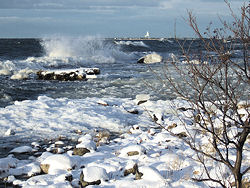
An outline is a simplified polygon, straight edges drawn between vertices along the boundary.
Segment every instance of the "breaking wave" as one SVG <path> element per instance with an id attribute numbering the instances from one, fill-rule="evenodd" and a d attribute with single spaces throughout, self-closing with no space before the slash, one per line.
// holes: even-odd
<path id="1" fill-rule="evenodd" d="M 100 37 L 96 36 L 78 37 L 75 38 L 71 37 L 62 36 L 58 37 L 54 37 L 44 38 L 41 43 L 44 49 L 46 56 L 50 58 L 68 58 L 77 59 L 81 61 L 91 63 L 91 62 L 98 63 L 114 63 L 117 59 L 126 57 L 128 55 L 123 53 L 125 52 L 120 51 L 119 47 L 118 47 L 113 44 L 106 41 Z"/>

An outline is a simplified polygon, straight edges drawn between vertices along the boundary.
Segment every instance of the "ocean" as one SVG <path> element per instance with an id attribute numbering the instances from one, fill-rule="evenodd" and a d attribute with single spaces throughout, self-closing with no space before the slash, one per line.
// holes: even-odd
<path id="1" fill-rule="evenodd" d="M 28 100 L 29 99 L 34 100 L 41 95 L 45 95 L 54 98 L 66 97 L 72 99 L 91 97 L 107 97 L 109 96 L 123 98 L 134 98 L 137 94 L 144 93 L 150 94 L 157 98 L 165 98 L 165 92 L 162 96 L 158 89 L 155 91 L 151 88 L 146 86 L 148 83 L 158 87 L 155 77 L 149 70 L 147 65 L 137 63 L 138 59 L 149 53 L 155 52 L 161 55 L 165 59 L 169 58 L 172 53 L 179 57 L 181 53 L 178 43 L 171 39 L 159 41 L 160 40 L 124 40 L 104 39 L 96 37 L 80 37 L 76 38 L 66 37 L 54 37 L 56 38 L 32 39 L 0 39 L 0 75 L 0 106 L 4 107 L 16 101 Z M 87 81 L 63 82 L 57 81 L 45 81 L 37 80 L 35 77 L 23 80 L 10 79 L 13 74 L 23 69 L 27 70 L 43 70 L 73 68 L 81 68 L 79 67 L 91 68 L 95 67 L 100 69 L 101 73 L 96 79 L 90 79 Z M 163 63 L 150 65 L 159 70 L 163 67 Z M 167 97 L 174 97 L 172 94 Z"/>
<path id="2" fill-rule="evenodd" d="M 164 73 L 164 65 L 168 60 L 172 60 L 173 56 L 181 62 L 184 60 L 181 46 L 185 49 L 189 49 L 190 57 L 197 57 L 206 50 L 202 46 L 202 41 L 189 39 L 180 39 L 177 41 L 174 39 L 136 40 L 126 39 L 105 39 L 98 37 L 55 37 L 36 39 L 0 39 L 0 107 L 4 107 L 11 104 L 15 101 L 30 100 L 35 100 L 38 96 L 45 95 L 54 98 L 58 98 L 65 97 L 71 99 L 79 99 L 89 97 L 100 97 L 134 98 L 138 94 L 148 94 L 155 99 L 172 99 L 177 98 L 171 88 L 165 87 L 159 81 L 158 76 L 163 77 Z M 37 80 L 35 76 L 31 76 L 27 79 L 11 79 L 12 75 L 16 74 L 21 70 L 28 72 L 34 72 L 41 70 L 81 68 L 100 68 L 101 74 L 95 79 L 89 79 L 85 81 L 66 82 Z M 138 59 L 150 53 L 157 53 L 163 57 L 163 62 L 149 65 L 141 64 L 137 63 Z M 236 58 L 241 56 L 240 47 L 234 47 L 234 55 Z"/>

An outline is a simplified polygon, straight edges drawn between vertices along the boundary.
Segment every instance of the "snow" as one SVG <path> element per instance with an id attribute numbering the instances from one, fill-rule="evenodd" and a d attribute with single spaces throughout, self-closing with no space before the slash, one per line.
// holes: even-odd
<path id="1" fill-rule="evenodd" d="M 48 173 L 51 174 L 56 174 L 58 170 L 64 170 L 66 171 L 71 170 L 74 165 L 73 161 L 71 160 L 70 156 L 61 154 L 56 154 L 48 157 L 43 161 L 40 163 L 43 165 L 49 165 L 49 168 Z"/>
<path id="2" fill-rule="evenodd" d="M 16 101 L 15 104 L 0 109 L 0 135 L 5 139 L 28 137 L 33 138 L 30 143 L 13 149 L 7 157 L 0 158 L 0 176 L 16 185 L 24 187 L 79 187 L 80 173 L 84 173 L 84 180 L 88 182 L 101 180 L 100 187 L 205 187 L 213 186 L 218 187 L 220 185 L 193 182 L 191 178 L 201 176 L 205 173 L 200 164 L 195 161 L 196 155 L 182 140 L 155 124 L 152 118 L 155 114 L 159 122 L 174 133 L 196 134 L 197 128 L 193 126 L 193 122 L 190 118 L 193 111 L 189 110 L 182 112 L 178 108 L 191 108 L 188 103 L 180 99 L 170 101 L 166 100 L 152 101 L 148 95 L 139 95 L 135 99 L 101 98 L 72 99 L 62 98 L 53 99 L 46 96 L 39 96 L 37 100 Z M 228 176 L 229 170 L 224 166 L 210 160 L 206 159 L 206 163 L 209 167 L 212 176 L 224 178 L 232 182 L 232 177 Z M 197 134 L 196 138 L 205 150 L 213 151 L 213 147 L 208 139 L 201 134 Z M 98 144 L 98 137 L 102 131 L 110 132 L 111 137 L 109 141 Z M 250 144 L 248 141 L 243 156 L 244 160 L 243 169 L 247 168 L 250 154 L 248 149 Z M 138 171 L 143 174 L 139 180 L 135 180 L 134 173 L 126 174 L 124 172 L 132 169 L 137 165 Z M 74 148 L 88 148 L 90 152 L 80 156 L 72 154 Z M 48 174 L 41 174 L 41 165 L 49 165 Z M 230 139 L 234 139 L 238 130 L 231 128 L 229 132 Z M 216 126 L 220 127 L 221 114 L 213 120 Z M 28 152 L 28 159 L 18 159 L 17 157 Z M 127 109 L 138 109 L 138 114 L 129 113 Z M 48 143 L 38 142 L 37 137 L 42 140 L 53 139 Z M 147 102 L 137 105 L 138 100 L 147 100 Z M 5 133 L 10 130 L 14 130 L 15 135 Z M 230 159 L 235 160 L 231 150 L 229 154 Z M 240 113 L 246 113 L 245 109 L 239 109 Z M 250 172 L 243 177 L 250 178 Z M 67 140 L 57 140 L 63 137 Z M 71 143 L 66 139 L 76 141 Z M 25 176 L 24 180 L 18 176 Z M 66 179 L 71 176 L 72 181 Z M 134 153 L 130 157 L 129 153 Z"/>
<path id="3" fill-rule="evenodd" d="M 95 166 L 91 166 L 91 167 L 84 168 L 82 172 L 83 172 L 84 177 L 84 181 L 88 182 L 92 182 L 95 181 L 100 180 L 104 181 L 109 179 L 108 175 L 105 169 L 100 167 Z"/>
<path id="4" fill-rule="evenodd" d="M 138 155 L 141 155 L 145 153 L 146 151 L 144 147 L 139 145 L 130 145 L 126 147 L 125 147 L 120 150 L 120 156 L 128 156 L 128 152 L 134 152 L 134 151 L 138 152 Z"/>

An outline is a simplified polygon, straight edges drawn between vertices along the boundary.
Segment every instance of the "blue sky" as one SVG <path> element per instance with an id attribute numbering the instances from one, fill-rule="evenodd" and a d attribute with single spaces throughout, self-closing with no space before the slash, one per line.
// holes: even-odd
<path id="1" fill-rule="evenodd" d="M 184 20 L 187 16 L 187 10 L 191 10 L 196 16 L 201 28 L 205 28 L 211 20 L 216 27 L 219 23 L 218 15 L 226 20 L 230 20 L 229 11 L 223 0 L 0 0 L 0 38 L 33 37 L 43 37 L 53 35 L 82 36 L 97 35 L 105 37 L 142 37 L 148 30 L 152 37 L 174 37 L 174 24 L 176 19 L 177 36 L 182 37 L 193 37 L 193 32 Z M 241 0 L 229 0 L 231 6 L 237 14 L 244 2 L 246 3 L 249 1 Z"/>

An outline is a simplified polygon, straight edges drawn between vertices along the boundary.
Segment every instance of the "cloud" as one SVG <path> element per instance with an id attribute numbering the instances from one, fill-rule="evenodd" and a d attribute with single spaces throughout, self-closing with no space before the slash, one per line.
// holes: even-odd
<path id="1" fill-rule="evenodd" d="M 158 5 L 155 1 L 151 0 L 143 1 L 145 0 L 126 0 L 128 1 L 120 0 L 22 0 L 22 3 L 20 3 L 20 0 L 7 0 L 9 1 L 4 0 L 0 0 L 0 8 L 3 9 L 28 9 L 32 8 L 37 9 L 35 8 L 42 9 L 87 9 L 92 6 L 96 6 L 111 7 L 121 7 L 119 8 L 126 7 L 134 7 L 132 6 L 141 7 L 153 7 Z"/>
<path id="2" fill-rule="evenodd" d="M 179 12 L 179 13 L 184 11 L 189 10 L 196 12 L 194 13 L 210 15 L 221 14 L 225 14 L 229 12 L 226 3 L 222 0 L 221 1 L 215 0 L 168 0 L 167 1 L 163 1 L 159 2 L 159 5 L 160 9 L 166 10 L 170 11 L 170 10 Z M 244 2 L 244 0 L 231 0 L 230 3 L 232 8 L 234 8 L 236 12 L 243 4 Z"/>
<path id="3" fill-rule="evenodd" d="M 11 22 L 44 22 L 51 21 L 54 20 L 50 17 L 26 17 L 10 16 L 0 16 L 0 22 L 10 23 Z"/>

